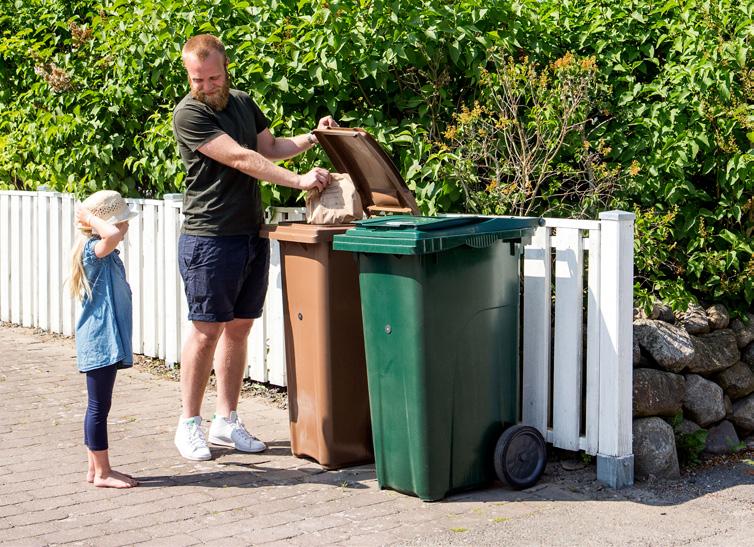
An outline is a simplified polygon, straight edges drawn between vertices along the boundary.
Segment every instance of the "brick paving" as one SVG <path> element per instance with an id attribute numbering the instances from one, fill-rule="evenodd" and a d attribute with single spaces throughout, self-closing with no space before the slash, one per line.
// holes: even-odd
<path id="1" fill-rule="evenodd" d="M 270 445 L 263 454 L 245 454 L 212 446 L 214 460 L 194 463 L 181 459 L 171 442 L 179 409 L 179 383 L 135 369 L 118 372 L 109 424 L 111 460 L 115 468 L 137 476 L 142 486 L 128 490 L 99 489 L 85 482 L 86 453 L 82 443 L 82 424 L 86 398 L 84 379 L 76 370 L 73 341 L 4 324 L 0 331 L 0 544 L 25 546 L 66 544 L 108 546 L 131 545 L 314 545 L 477 544 L 511 540 L 512 529 L 519 544 L 568 543 L 566 535 L 543 536 L 536 532 L 540 518 L 546 527 L 563 515 L 563 530 L 589 505 L 588 515 L 621 513 L 628 502 L 636 511 L 645 507 L 617 494 L 603 494 L 604 501 L 596 502 L 547 474 L 536 488 L 517 493 L 497 485 L 432 503 L 378 488 L 373 464 L 330 472 L 311 461 L 293 457 L 290 451 L 287 411 L 271 406 L 265 399 L 243 397 L 239 410 L 251 430 Z M 582 545 L 604 536 L 582 521 Z M 206 418 L 212 417 L 214 395 L 210 392 L 201 414 Z M 735 545 L 736 529 L 725 521 L 723 528 Z M 706 513 L 707 520 L 714 523 L 714 514 Z M 641 515 L 633 520 L 646 525 Z"/>

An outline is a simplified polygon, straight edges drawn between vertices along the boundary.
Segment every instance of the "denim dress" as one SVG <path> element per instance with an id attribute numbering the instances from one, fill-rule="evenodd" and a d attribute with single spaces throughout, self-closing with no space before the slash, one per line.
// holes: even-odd
<path id="1" fill-rule="evenodd" d="M 127 368 L 133 365 L 132 344 L 132 308 L 131 289 L 126 279 L 125 268 L 117 249 L 101 259 L 95 255 L 94 246 L 100 239 L 96 235 L 86 242 L 82 255 L 83 266 L 92 291 L 91 299 L 85 294 L 82 303 L 81 314 L 76 326 L 75 338 L 76 342 L 78 369 L 82 372 L 117 364 L 119 368 Z"/>

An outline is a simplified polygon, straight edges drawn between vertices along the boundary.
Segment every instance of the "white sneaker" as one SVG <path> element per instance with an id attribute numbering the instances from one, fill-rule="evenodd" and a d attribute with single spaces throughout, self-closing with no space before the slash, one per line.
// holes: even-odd
<path id="1" fill-rule="evenodd" d="M 206 441 L 204 433 L 201 428 L 202 417 L 198 416 L 187 419 L 180 418 L 175 437 L 175 444 L 181 454 L 185 459 L 200 461 L 211 459 L 211 454 Z"/>
<path id="2" fill-rule="evenodd" d="M 257 453 L 266 450 L 266 445 L 248 432 L 245 428 L 235 411 L 231 411 L 229 419 L 219 416 L 214 416 L 209 431 L 209 441 L 213 444 L 232 447 L 243 452 Z"/>

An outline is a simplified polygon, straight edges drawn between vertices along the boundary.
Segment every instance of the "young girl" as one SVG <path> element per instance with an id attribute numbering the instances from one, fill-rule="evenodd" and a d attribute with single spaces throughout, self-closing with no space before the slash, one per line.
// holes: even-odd
<path id="1" fill-rule="evenodd" d="M 128 230 L 128 220 L 135 216 L 118 192 L 103 190 L 90 195 L 75 212 L 80 234 L 72 252 L 71 293 L 82 302 L 81 315 L 76 326 L 77 365 L 80 371 L 86 374 L 88 401 L 84 422 L 84 442 L 88 449 L 88 481 L 99 487 L 130 488 L 138 484 L 131 476 L 113 470 L 110 466 L 108 452 L 107 421 L 117 369 L 132 367 L 132 315 L 131 292 L 125 276 L 125 269 L 116 249 Z"/>

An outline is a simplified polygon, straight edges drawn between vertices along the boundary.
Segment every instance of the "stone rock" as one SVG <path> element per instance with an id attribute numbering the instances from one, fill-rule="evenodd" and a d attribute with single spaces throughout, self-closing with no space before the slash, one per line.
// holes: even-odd
<path id="1" fill-rule="evenodd" d="M 726 328 L 729 326 L 730 318 L 729 312 L 725 306 L 721 304 L 715 304 L 706 310 L 709 325 L 711 329 L 716 330 Z"/>
<path id="2" fill-rule="evenodd" d="M 748 365 L 750 367 L 754 367 L 754 341 L 745 346 L 741 351 L 741 361 Z"/>
<path id="3" fill-rule="evenodd" d="M 687 309 L 687 311 L 679 315 L 680 325 L 690 334 L 695 334 L 693 335 L 708 333 L 710 329 L 708 318 L 705 311 L 701 306 L 694 304 L 690 304 Z"/>
<path id="4" fill-rule="evenodd" d="M 754 392 L 754 372 L 744 363 L 739 361 L 731 367 L 718 374 L 716 378 L 717 383 L 723 388 L 725 392 L 733 401 Z"/>
<path id="5" fill-rule="evenodd" d="M 737 339 L 738 347 L 742 348 L 748 345 L 752 342 L 754 342 L 754 314 L 748 313 L 747 315 L 748 323 L 738 319 L 731 320 L 730 327 L 734 332 Z"/>
<path id="6" fill-rule="evenodd" d="M 634 319 L 646 319 L 657 320 L 660 315 L 659 302 L 654 302 L 651 309 L 648 313 L 643 307 L 634 307 Z"/>
<path id="7" fill-rule="evenodd" d="M 671 372 L 680 372 L 695 359 L 695 345 L 690 335 L 683 329 L 665 322 L 645 319 L 640 319 L 633 322 L 634 333 L 639 343 L 640 347 L 654 359 L 660 367 Z"/>
<path id="8" fill-rule="evenodd" d="M 689 435 L 694 433 L 702 428 L 697 424 L 690 420 L 684 418 L 681 423 L 674 427 L 674 433 L 678 436 L 685 435 Z"/>
<path id="9" fill-rule="evenodd" d="M 727 454 L 735 452 L 739 449 L 740 440 L 732 423 L 725 420 L 708 430 L 708 434 L 704 451 L 713 454 Z"/>
<path id="10" fill-rule="evenodd" d="M 638 417 L 659 416 L 674 416 L 682 411 L 683 400 L 685 395 L 685 378 L 681 375 L 653 369 L 640 368 L 633 371 L 633 414 Z"/>
<path id="11" fill-rule="evenodd" d="M 632 358 L 634 367 L 640 364 L 641 358 L 641 351 L 639 343 L 636 335 L 634 331 L 633 338 L 633 353 Z"/>
<path id="12" fill-rule="evenodd" d="M 661 321 L 672 324 L 675 324 L 676 320 L 672 309 L 668 306 L 664 304 L 659 304 L 659 315 L 658 319 Z"/>
<path id="13" fill-rule="evenodd" d="M 728 395 L 724 395 L 724 402 L 726 413 L 724 418 L 728 419 L 732 418 L 733 412 L 733 405 L 731 400 L 729 396 Z"/>
<path id="14" fill-rule="evenodd" d="M 695 374 L 686 374 L 685 393 L 683 407 L 687 412 L 693 421 L 703 427 L 718 422 L 724 418 L 726 414 L 724 400 L 724 396 L 722 388 L 713 382 Z"/>
<path id="15" fill-rule="evenodd" d="M 652 477 L 664 479 L 678 479 L 680 474 L 674 434 L 671 426 L 659 417 L 634 419 L 633 427 L 634 474 L 637 479 Z"/>
<path id="16" fill-rule="evenodd" d="M 733 331 L 729 329 L 723 329 L 692 337 L 692 342 L 695 348 L 694 357 L 688 365 L 688 372 L 705 375 L 710 375 L 729 368 L 739 361 L 740 356 Z"/>
<path id="17" fill-rule="evenodd" d="M 731 419 L 738 431 L 745 435 L 754 431 L 754 394 L 752 394 L 733 403 L 733 415 Z"/>
<path id="18" fill-rule="evenodd" d="M 633 307 L 633 319 L 645 319 L 658 320 L 673 324 L 677 321 L 676 320 L 672 310 L 669 306 L 658 301 L 653 303 L 651 311 L 648 314 L 642 307 Z"/>

